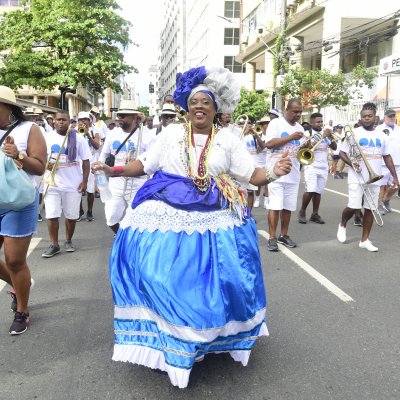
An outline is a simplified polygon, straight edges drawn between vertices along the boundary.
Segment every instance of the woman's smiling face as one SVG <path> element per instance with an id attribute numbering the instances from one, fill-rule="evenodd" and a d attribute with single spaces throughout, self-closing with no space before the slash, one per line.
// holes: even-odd
<path id="1" fill-rule="evenodd" d="M 210 96 L 202 92 L 198 92 L 192 96 L 188 103 L 189 109 L 189 116 L 192 123 L 195 128 L 202 129 L 212 126 L 216 112 L 214 104 Z"/>

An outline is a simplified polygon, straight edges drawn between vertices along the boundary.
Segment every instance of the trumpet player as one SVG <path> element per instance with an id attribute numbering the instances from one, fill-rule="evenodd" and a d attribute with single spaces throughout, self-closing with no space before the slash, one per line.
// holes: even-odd
<path id="1" fill-rule="evenodd" d="M 261 129 L 261 132 L 257 133 L 253 128 L 253 135 L 256 145 L 256 152 L 253 156 L 256 166 L 263 168 L 266 166 L 266 157 L 267 153 L 266 138 L 266 132 L 270 121 L 270 117 L 265 116 L 256 122 L 256 129 L 258 125 Z M 261 187 L 258 187 L 255 192 L 254 207 L 259 207 L 260 201 Z M 268 185 L 264 185 L 264 208 L 266 209 L 268 205 Z"/>
<path id="2" fill-rule="evenodd" d="M 59 226 L 59 221 L 62 211 L 65 217 L 66 239 L 65 244 L 65 252 L 74 252 L 75 248 L 72 243 L 72 239 L 79 214 L 81 194 L 86 189 L 90 168 L 90 163 L 91 153 L 88 144 L 84 138 L 73 129 L 69 129 L 70 121 L 69 114 L 64 111 L 56 112 L 55 121 L 55 130 L 47 134 L 45 138 L 47 146 L 48 160 L 48 170 L 45 175 L 45 182 L 49 185 L 45 190 L 44 198 L 47 222 L 51 244 L 41 257 L 49 258 L 61 252 L 58 238 Z"/>
<path id="3" fill-rule="evenodd" d="M 267 166 L 273 165 L 276 161 L 287 149 L 292 162 L 292 168 L 290 173 L 283 177 L 281 177 L 268 185 L 269 192 L 268 217 L 269 230 L 270 238 L 267 245 L 268 250 L 274 252 L 278 251 L 278 242 L 290 248 L 296 247 L 297 245 L 288 234 L 291 212 L 295 211 L 297 206 L 297 198 L 300 179 L 300 164 L 297 158 L 297 151 L 304 142 L 304 128 L 297 122 L 300 120 L 302 112 L 302 102 L 298 99 L 290 99 L 288 103 L 283 117 L 276 118 L 269 123 L 266 134 L 266 147 L 271 150 L 267 156 Z M 278 238 L 276 232 L 279 220 L 281 224 L 279 237 Z"/>
<path id="4" fill-rule="evenodd" d="M 298 214 L 298 223 L 307 224 L 306 211 L 308 205 L 312 200 L 312 213 L 310 217 L 310 221 L 320 224 L 325 223 L 318 213 L 321 199 L 321 195 L 327 183 L 329 167 L 328 162 L 328 149 L 336 150 L 338 144 L 332 140 L 332 129 L 323 129 L 323 118 L 322 114 L 317 112 L 310 115 L 311 133 L 307 136 L 311 136 L 310 147 L 317 141 L 323 139 L 314 151 L 314 160 L 311 164 L 304 167 L 305 191 L 303 194 L 301 208 Z"/>
<path id="5" fill-rule="evenodd" d="M 365 103 L 360 113 L 360 127 L 356 128 L 351 136 L 347 135 L 340 152 L 341 159 L 349 166 L 348 179 L 348 184 L 349 198 L 347 207 L 343 210 L 341 221 L 338 226 L 337 237 L 338 241 L 342 243 L 346 242 L 346 224 L 352 217 L 356 210 L 361 210 L 363 197 L 364 195 L 364 213 L 361 239 L 358 246 L 371 252 L 379 251 L 377 247 L 373 245 L 369 238 L 374 219 L 374 215 L 377 211 L 378 198 L 379 192 L 379 181 L 368 184 L 368 189 L 365 188 L 368 181 L 372 181 L 371 176 L 371 169 L 376 177 L 381 175 L 381 165 L 382 159 L 393 177 L 393 186 L 398 187 L 399 183 L 393 161 L 388 151 L 387 139 L 383 133 L 374 128 L 376 113 L 376 106 L 372 103 Z M 367 196 L 366 189 L 372 196 Z M 356 155 L 357 151 L 360 156 Z"/>
<path id="6" fill-rule="evenodd" d="M 78 119 L 78 131 L 87 142 L 88 143 L 91 154 L 90 164 L 98 160 L 97 152 L 100 147 L 101 142 L 100 136 L 100 132 L 93 126 L 92 121 L 91 114 L 88 112 L 79 112 L 77 119 Z M 87 209 L 86 220 L 90 222 L 94 219 L 93 216 L 93 208 L 95 196 L 95 178 L 93 173 L 89 171 L 89 173 L 86 191 L 87 195 Z M 80 208 L 79 219 L 80 220 L 84 214 L 81 199 L 81 204 Z"/>

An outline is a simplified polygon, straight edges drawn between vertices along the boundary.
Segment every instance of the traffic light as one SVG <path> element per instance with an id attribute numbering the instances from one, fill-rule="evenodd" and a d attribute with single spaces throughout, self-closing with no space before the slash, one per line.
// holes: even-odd
<path id="1" fill-rule="evenodd" d="M 149 84 L 149 93 L 154 93 L 154 85 L 153 84 Z"/>

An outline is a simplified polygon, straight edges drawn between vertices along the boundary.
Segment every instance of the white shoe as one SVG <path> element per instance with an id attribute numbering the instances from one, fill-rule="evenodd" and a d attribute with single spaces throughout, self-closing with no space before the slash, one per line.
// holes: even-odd
<path id="1" fill-rule="evenodd" d="M 264 207 L 263 205 L 264 209 L 266 209 L 268 208 L 269 201 L 268 197 L 266 198 L 264 198 Z"/>
<path id="2" fill-rule="evenodd" d="M 339 224 L 337 234 L 337 238 L 339 242 L 344 243 L 346 240 L 346 228 L 341 226 L 341 224 Z"/>
<path id="3" fill-rule="evenodd" d="M 33 288 L 35 284 L 35 282 L 33 278 L 31 278 L 31 282 L 30 289 L 34 289 Z"/>
<path id="4" fill-rule="evenodd" d="M 366 249 L 371 252 L 377 252 L 378 250 L 378 248 L 374 246 L 373 245 L 369 239 L 366 240 L 362 242 L 361 240 L 359 243 L 359 247 L 365 249 Z"/>
<path id="5" fill-rule="evenodd" d="M 255 208 L 259 207 L 260 203 L 260 201 L 259 197 L 255 197 L 257 198 L 255 199 L 253 207 L 255 207 Z"/>

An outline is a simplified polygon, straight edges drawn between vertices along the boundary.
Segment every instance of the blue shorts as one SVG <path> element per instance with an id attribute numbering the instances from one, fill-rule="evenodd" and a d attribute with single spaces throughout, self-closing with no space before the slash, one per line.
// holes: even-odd
<path id="1" fill-rule="evenodd" d="M 24 237 L 29 236 L 36 232 L 37 223 L 38 217 L 38 201 L 39 195 L 37 191 L 35 201 L 31 204 L 22 209 L 14 211 L 0 208 L 0 236 L 19 237 Z"/>

